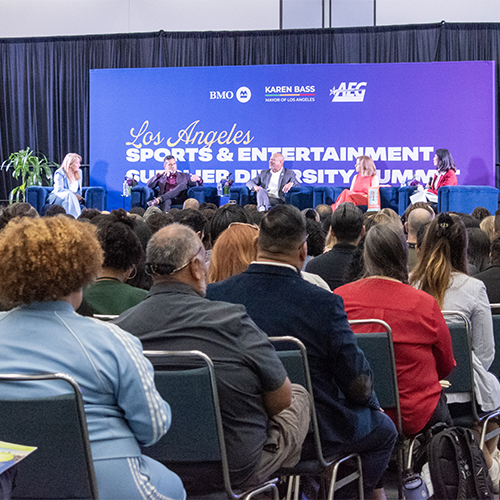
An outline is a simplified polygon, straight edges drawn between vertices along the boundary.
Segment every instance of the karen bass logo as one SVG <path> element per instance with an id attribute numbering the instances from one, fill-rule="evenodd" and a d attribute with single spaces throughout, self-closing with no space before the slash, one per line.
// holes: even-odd
<path id="1" fill-rule="evenodd" d="M 330 91 L 330 96 L 333 96 L 332 102 L 363 102 L 365 95 L 367 82 L 351 82 L 347 83 L 343 81 L 337 88 L 333 87 Z"/>
<path id="2" fill-rule="evenodd" d="M 248 102 L 251 98 L 251 90 L 247 87 L 244 86 L 239 88 L 236 92 L 236 94 L 231 90 L 219 91 L 209 91 L 209 96 L 210 100 L 231 100 L 236 96 L 236 98 L 239 102 L 244 103 Z"/>

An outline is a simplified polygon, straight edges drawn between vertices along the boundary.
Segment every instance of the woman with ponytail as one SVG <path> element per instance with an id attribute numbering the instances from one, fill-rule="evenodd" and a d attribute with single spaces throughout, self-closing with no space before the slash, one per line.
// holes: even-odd
<path id="1" fill-rule="evenodd" d="M 411 275 L 411 284 L 433 296 L 442 310 L 463 312 L 469 319 L 471 324 L 471 330 L 475 391 L 478 404 L 481 411 L 490 411 L 500 407 L 500 382 L 493 374 L 488 372 L 495 355 L 492 318 L 489 301 L 484 283 L 467 275 L 467 231 L 462 221 L 456 214 L 442 213 L 430 223 L 419 252 L 417 264 Z M 485 455 L 496 492 L 499 490 L 500 474 L 500 455 L 497 447 L 498 437 L 487 443 Z M 458 416 L 463 410 L 462 404 L 467 402 L 466 395 L 447 394 L 448 404 L 452 403 L 450 409 L 452 416 Z"/>

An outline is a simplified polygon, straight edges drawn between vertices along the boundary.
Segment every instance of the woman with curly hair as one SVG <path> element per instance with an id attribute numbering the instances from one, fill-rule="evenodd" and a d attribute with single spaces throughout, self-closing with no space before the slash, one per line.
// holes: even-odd
<path id="1" fill-rule="evenodd" d="M 492 373 L 488 372 L 495 355 L 495 348 L 491 310 L 484 282 L 467 275 L 467 231 L 461 219 L 456 214 L 442 213 L 429 224 L 420 249 L 417 262 L 411 276 L 412 285 L 432 295 L 442 310 L 459 311 L 465 314 L 470 321 L 473 358 L 475 392 L 478 403 L 482 411 L 491 411 L 500 407 L 500 382 Z M 498 439 L 492 439 L 485 448 L 485 454 L 496 493 L 499 489 L 500 475 L 500 455 L 496 447 Z M 448 404 L 452 403 L 451 408 L 452 417 L 463 412 L 463 403 L 468 402 L 459 394 L 447 394 Z"/>
<path id="2" fill-rule="evenodd" d="M 142 346 L 138 339 L 114 325 L 78 315 L 75 311 L 82 299 L 82 290 L 99 272 L 102 262 L 102 250 L 92 225 L 60 216 L 51 218 L 21 219 L 10 222 L 0 234 L 0 300 L 15 307 L 12 311 L 0 313 L 0 332 L 1 368 L 3 373 L 64 373 L 74 378 L 82 390 L 94 466 L 100 498 L 108 500 L 132 500 L 165 498 L 185 500 L 185 493 L 180 479 L 161 464 L 141 454 L 140 446 L 155 443 L 167 430 L 170 423 L 170 408 L 155 389 L 152 366 L 142 353 Z M 28 386 L 22 391 L 2 383 L 0 391 L 3 398 L 36 397 L 45 392 L 50 395 L 62 393 L 62 388 L 44 385 Z"/>
<path id="3" fill-rule="evenodd" d="M 135 224 L 135 219 L 127 215 L 126 210 L 120 209 L 108 215 L 103 215 L 96 219 L 97 227 L 97 237 L 104 252 L 104 262 L 95 281 L 87 286 L 83 292 L 83 296 L 95 314 L 118 315 L 144 300 L 148 292 L 125 283 L 129 278 L 134 277 L 137 270 L 137 266 L 144 253 L 141 243 L 134 230 Z"/>
<path id="4" fill-rule="evenodd" d="M 353 178 L 350 189 L 344 189 L 332 206 L 333 212 L 341 203 L 350 202 L 356 205 L 368 205 L 368 190 L 372 187 L 379 187 L 379 179 L 377 175 L 376 167 L 373 159 L 368 156 L 361 156 L 357 158 L 355 168 L 357 173 Z"/>
<path id="5" fill-rule="evenodd" d="M 80 216 L 81 212 L 81 208 L 80 203 L 83 203 L 84 199 L 82 196 L 82 177 L 80 169 L 82 157 L 75 153 L 67 153 L 60 168 L 55 171 L 54 176 L 54 188 L 47 201 L 50 204 L 55 204 L 60 205 L 65 209 L 68 214 L 72 215 L 76 218 Z"/>

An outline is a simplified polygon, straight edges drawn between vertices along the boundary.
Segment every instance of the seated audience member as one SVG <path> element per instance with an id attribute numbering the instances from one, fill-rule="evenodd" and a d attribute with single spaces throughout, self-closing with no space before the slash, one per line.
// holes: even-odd
<path id="1" fill-rule="evenodd" d="M 338 456 L 343 453 L 358 452 L 362 460 L 364 486 L 366 498 L 371 498 L 374 488 L 381 488 L 380 483 L 393 449 L 397 433 L 393 423 L 387 415 L 381 411 L 372 387 L 371 370 L 349 326 L 341 298 L 301 279 L 300 273 L 307 251 L 305 222 L 298 209 L 291 205 L 280 205 L 271 210 L 263 219 L 259 233 L 257 262 L 251 264 L 246 271 L 221 282 L 208 285 L 207 298 L 216 301 L 221 300 L 244 305 L 250 316 L 269 336 L 291 335 L 301 340 L 306 346 L 323 449 L 327 457 Z M 309 443 L 307 439 L 303 456 L 309 455 Z"/>
<path id="2" fill-rule="evenodd" d="M 442 212 L 429 225 L 420 250 L 417 263 L 411 275 L 411 284 L 433 296 L 442 310 L 463 312 L 469 319 L 471 324 L 471 335 L 473 355 L 474 381 L 476 399 L 481 410 L 490 411 L 500 407 L 500 382 L 492 373 L 488 372 L 495 355 L 495 346 L 492 319 L 488 297 L 484 283 L 467 275 L 467 231 L 459 216 Z M 497 447 L 498 436 L 485 444 L 484 452 L 496 493 L 499 489 L 500 471 Z M 466 401 L 458 394 L 446 394 L 452 417 L 461 410 L 460 405 Z"/>
<path id="3" fill-rule="evenodd" d="M 0 235 L 0 263 L 3 271 L 0 275 L 0 299 L 18 307 L 6 313 L 0 313 L 0 346 L 2 354 L 2 371 L 6 373 L 31 373 L 44 372 L 69 374 L 78 384 L 82 392 L 99 497 L 108 500 L 138 500 L 158 498 L 184 500 L 185 493 L 180 479 L 163 465 L 141 454 L 139 445 L 152 445 L 167 431 L 170 423 L 170 408 L 155 390 L 152 366 L 142 353 L 142 346 L 137 339 L 114 325 L 77 315 L 75 311 L 82 299 L 82 288 L 95 277 L 102 264 L 102 251 L 93 226 L 61 216 L 35 219 L 24 218 L 10 223 Z M 2 397 L 18 398 L 44 395 L 40 387 L 12 388 L 2 383 L 0 390 Z M 61 388 L 52 387 L 50 395 L 67 392 Z"/>
<path id="4" fill-rule="evenodd" d="M 146 210 L 143 216 L 143 219 L 146 221 L 152 214 L 156 213 L 160 213 L 164 212 L 157 207 L 157 206 L 149 206 Z"/>
<path id="5" fill-rule="evenodd" d="M 318 213 L 313 209 L 309 208 L 306 208 L 301 212 L 306 220 L 308 219 L 316 221 L 319 223 L 320 222 L 320 218 Z"/>
<path id="6" fill-rule="evenodd" d="M 499 237 L 500 235 L 500 209 L 495 212 L 494 219 L 495 237 Z"/>
<path id="7" fill-rule="evenodd" d="M 368 205 L 368 192 L 371 187 L 379 187 L 379 180 L 374 162 L 369 156 L 361 156 L 357 158 L 355 166 L 357 174 L 353 178 L 350 189 L 344 189 L 332 206 L 332 210 L 335 211 L 343 202 L 350 202 L 356 205 Z"/>
<path id="8" fill-rule="evenodd" d="M 485 270 L 489 265 L 490 241 L 488 235 L 479 228 L 468 228 L 467 231 L 468 240 L 467 251 L 468 266 L 469 270 L 469 275 L 475 275 Z"/>
<path id="9" fill-rule="evenodd" d="M 316 206 L 315 210 L 319 215 L 321 224 L 322 224 L 326 221 L 325 220 L 329 218 L 333 212 L 332 211 L 331 204 L 321 204 L 317 206 Z"/>
<path id="10" fill-rule="evenodd" d="M 83 218 L 87 220 L 91 220 L 96 217 L 102 215 L 101 211 L 100 211 L 96 209 L 88 208 L 84 208 L 81 213 L 77 220 L 79 220 Z"/>
<path id="11" fill-rule="evenodd" d="M 262 170 L 257 176 L 246 183 L 249 190 L 256 192 L 256 196 L 257 206 L 259 211 L 267 211 L 273 206 L 285 203 L 285 196 L 293 186 L 300 186 L 300 181 L 297 179 L 294 171 L 283 167 L 285 159 L 282 153 L 273 153 L 269 162 L 269 169 Z"/>
<path id="12" fill-rule="evenodd" d="M 324 251 L 326 235 L 325 234 L 320 223 L 315 220 L 308 218 L 305 219 L 306 224 L 306 228 L 308 237 L 307 242 L 307 255 L 304 267 L 306 267 L 308 262 L 319 256 L 323 254 Z"/>
<path id="13" fill-rule="evenodd" d="M 389 208 L 383 208 L 377 213 L 382 214 L 384 214 L 388 216 L 394 224 L 398 225 L 402 224 L 401 218 L 400 217 L 393 209 Z"/>
<path id="14" fill-rule="evenodd" d="M 187 191 L 189 187 L 202 185 L 203 181 L 199 176 L 177 171 L 177 163 L 174 156 L 169 155 L 164 158 L 164 172 L 158 173 L 146 182 L 149 188 L 158 190 L 158 195 L 153 200 L 148 202 L 148 206 L 159 206 L 160 209 L 167 212 L 170 211 L 172 203 L 177 204 L 183 204 L 187 197 Z"/>
<path id="15" fill-rule="evenodd" d="M 202 211 L 206 209 L 211 209 L 215 211 L 218 209 L 217 205 L 216 205 L 213 203 L 208 202 L 204 202 L 199 205 L 199 210 Z"/>
<path id="16" fill-rule="evenodd" d="M 364 235 L 363 214 L 360 209 L 351 203 L 344 203 L 338 207 L 332 215 L 330 232 L 337 242 L 330 251 L 318 256 L 310 261 L 305 268 L 307 272 L 316 274 L 323 278 L 332 290 L 346 283 L 346 275 L 349 268 L 353 253 L 360 239 Z"/>
<path id="17" fill-rule="evenodd" d="M 0 230 L 2 230 L 9 222 L 17 217 L 22 217 L 35 218 L 39 217 L 39 215 L 35 208 L 28 203 L 21 202 L 23 203 L 16 203 L 9 205 L 5 207 L 0 210 Z"/>
<path id="18" fill-rule="evenodd" d="M 359 319 L 374 318 L 386 321 L 392 329 L 404 435 L 412 436 L 429 428 L 437 422 L 452 424 L 444 395 L 439 381 L 449 375 L 455 365 L 450 334 L 436 300 L 431 296 L 408 285 L 407 258 L 407 246 L 403 236 L 392 224 L 372 227 L 366 235 L 364 248 L 365 278 L 336 289 L 335 292 L 343 298 L 348 319 Z M 378 325 L 360 325 L 352 330 L 360 332 L 381 331 Z M 396 421 L 395 409 L 383 408 L 391 418 Z"/>
<path id="19" fill-rule="evenodd" d="M 477 219 L 481 222 L 487 217 L 491 216 L 491 214 L 488 209 L 487 209 L 483 207 L 476 207 L 471 214 L 471 215 Z"/>
<path id="20" fill-rule="evenodd" d="M 405 211 L 405 212 L 401 218 L 403 224 L 408 221 L 409 215 L 412 211 L 418 208 L 422 208 L 428 211 L 431 215 L 431 219 L 434 219 L 435 215 L 435 212 L 430 204 L 426 202 L 415 202 L 417 203 L 410 204 Z"/>
<path id="21" fill-rule="evenodd" d="M 464 213 L 452 212 L 450 213 L 454 213 L 460 217 L 466 229 L 473 228 L 480 228 L 480 224 L 479 220 L 469 214 Z"/>
<path id="22" fill-rule="evenodd" d="M 259 211 L 257 205 L 251 204 L 245 204 L 243 208 L 248 212 L 250 213 Z"/>
<path id="23" fill-rule="evenodd" d="M 266 336 L 247 315 L 243 307 L 221 302 L 211 302 L 204 298 L 207 280 L 204 251 L 201 240 L 194 231 L 184 225 L 174 224 L 162 229 L 152 237 L 147 250 L 147 266 L 155 281 L 147 300 L 122 314 L 115 323 L 141 339 L 144 349 L 188 350 L 196 349 L 206 353 L 214 362 L 231 477 L 234 485 L 251 485 L 260 483 L 282 466 L 293 466 L 299 461 L 302 442 L 308 430 L 310 406 L 308 393 L 301 387 L 290 383 L 282 364 Z M 195 467 L 191 475 L 184 477 L 186 488 L 200 486 Z"/>
<path id="24" fill-rule="evenodd" d="M 236 222 L 247 223 L 251 223 L 248 213 L 243 207 L 233 204 L 226 204 L 218 209 L 211 220 L 210 233 L 212 246 L 214 245 L 218 237 L 224 230 L 228 228 L 230 224 Z"/>
<path id="25" fill-rule="evenodd" d="M 124 209 L 120 209 L 100 218 L 97 224 L 97 236 L 104 252 L 104 261 L 102 267 L 98 272 L 96 280 L 88 285 L 82 295 L 95 314 L 117 315 L 139 303 L 146 298 L 147 291 L 142 289 L 131 286 L 125 283 L 131 275 L 136 274 L 136 267 L 143 253 L 141 244 L 133 229 L 135 225 L 135 219 L 127 215 Z"/>
<path id="26" fill-rule="evenodd" d="M 146 223 L 151 231 L 152 234 L 156 233 L 157 231 L 166 226 L 173 223 L 174 221 L 172 214 L 163 212 L 156 212 L 151 214 L 150 214 L 146 220 Z"/>
<path id="27" fill-rule="evenodd" d="M 485 284 L 489 302 L 492 304 L 500 304 L 500 238 L 496 238 L 491 242 L 490 257 L 490 266 L 485 270 L 474 276 L 476 278 L 480 280 Z M 496 310 L 494 313 L 499 315 L 500 311 Z"/>
<path id="28" fill-rule="evenodd" d="M 495 216 L 487 216 L 481 221 L 480 225 L 480 229 L 484 231 L 488 236 L 491 243 L 496 236 L 495 233 Z"/>
<path id="29" fill-rule="evenodd" d="M 198 200 L 194 198 L 189 198 L 184 202 L 183 206 L 183 210 L 188 209 L 200 210 L 199 209 L 200 204 Z"/>
<path id="30" fill-rule="evenodd" d="M 135 214 L 141 217 L 143 217 L 145 212 L 145 209 L 139 206 L 134 206 L 136 207 L 132 207 L 129 211 L 129 214 Z"/>
<path id="31" fill-rule="evenodd" d="M 60 215 L 66 215 L 66 211 L 64 207 L 60 205 L 54 204 L 47 204 L 42 207 L 40 215 L 44 217 L 48 217 Z M 80 214 L 79 219 L 81 216 Z"/>
<path id="32" fill-rule="evenodd" d="M 251 212 L 249 215 L 250 223 L 260 226 L 260 224 L 263 218 L 266 214 L 267 213 L 266 211 L 262 212 L 263 211 L 254 211 L 256 212 Z"/>
<path id="33" fill-rule="evenodd" d="M 180 211 L 174 215 L 174 222 L 180 224 L 190 227 L 199 237 L 202 241 L 204 238 L 204 232 L 207 224 L 207 220 L 201 212 L 197 210 L 187 208 Z"/>
<path id="34" fill-rule="evenodd" d="M 405 224 L 405 229 L 407 233 L 408 257 L 408 270 L 411 271 L 417 262 L 417 234 L 420 228 L 429 223 L 432 219 L 432 214 L 427 210 L 422 208 L 418 208 L 411 211 Z"/>
<path id="35" fill-rule="evenodd" d="M 145 251 L 150 238 L 151 238 L 152 234 L 151 230 L 146 222 L 143 218 L 135 218 L 135 224 L 134 231 L 139 239 L 143 249 L 143 253 L 139 262 L 136 266 L 137 274 L 131 277 L 127 281 L 129 285 L 149 291 L 152 285 L 152 277 L 145 272 Z"/>
<path id="36" fill-rule="evenodd" d="M 255 243 L 260 229 L 254 225 L 243 223 L 232 223 L 226 230 L 221 233 L 212 250 L 211 258 L 208 273 L 209 283 L 221 281 L 229 277 L 242 272 L 246 270 L 251 263 L 256 259 L 257 251 Z"/>

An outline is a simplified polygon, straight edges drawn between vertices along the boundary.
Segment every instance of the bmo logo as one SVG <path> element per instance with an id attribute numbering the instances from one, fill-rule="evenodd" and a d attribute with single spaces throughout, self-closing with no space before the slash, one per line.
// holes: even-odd
<path id="1" fill-rule="evenodd" d="M 229 100 L 233 99 L 236 95 L 236 99 L 240 102 L 245 103 L 249 101 L 251 97 L 251 90 L 247 87 L 239 87 L 235 94 L 232 90 L 220 91 L 209 91 L 209 96 L 210 100 Z"/>
<path id="2" fill-rule="evenodd" d="M 210 98 L 211 100 L 216 99 L 232 99 L 234 96 L 234 92 L 230 91 L 210 91 Z"/>

